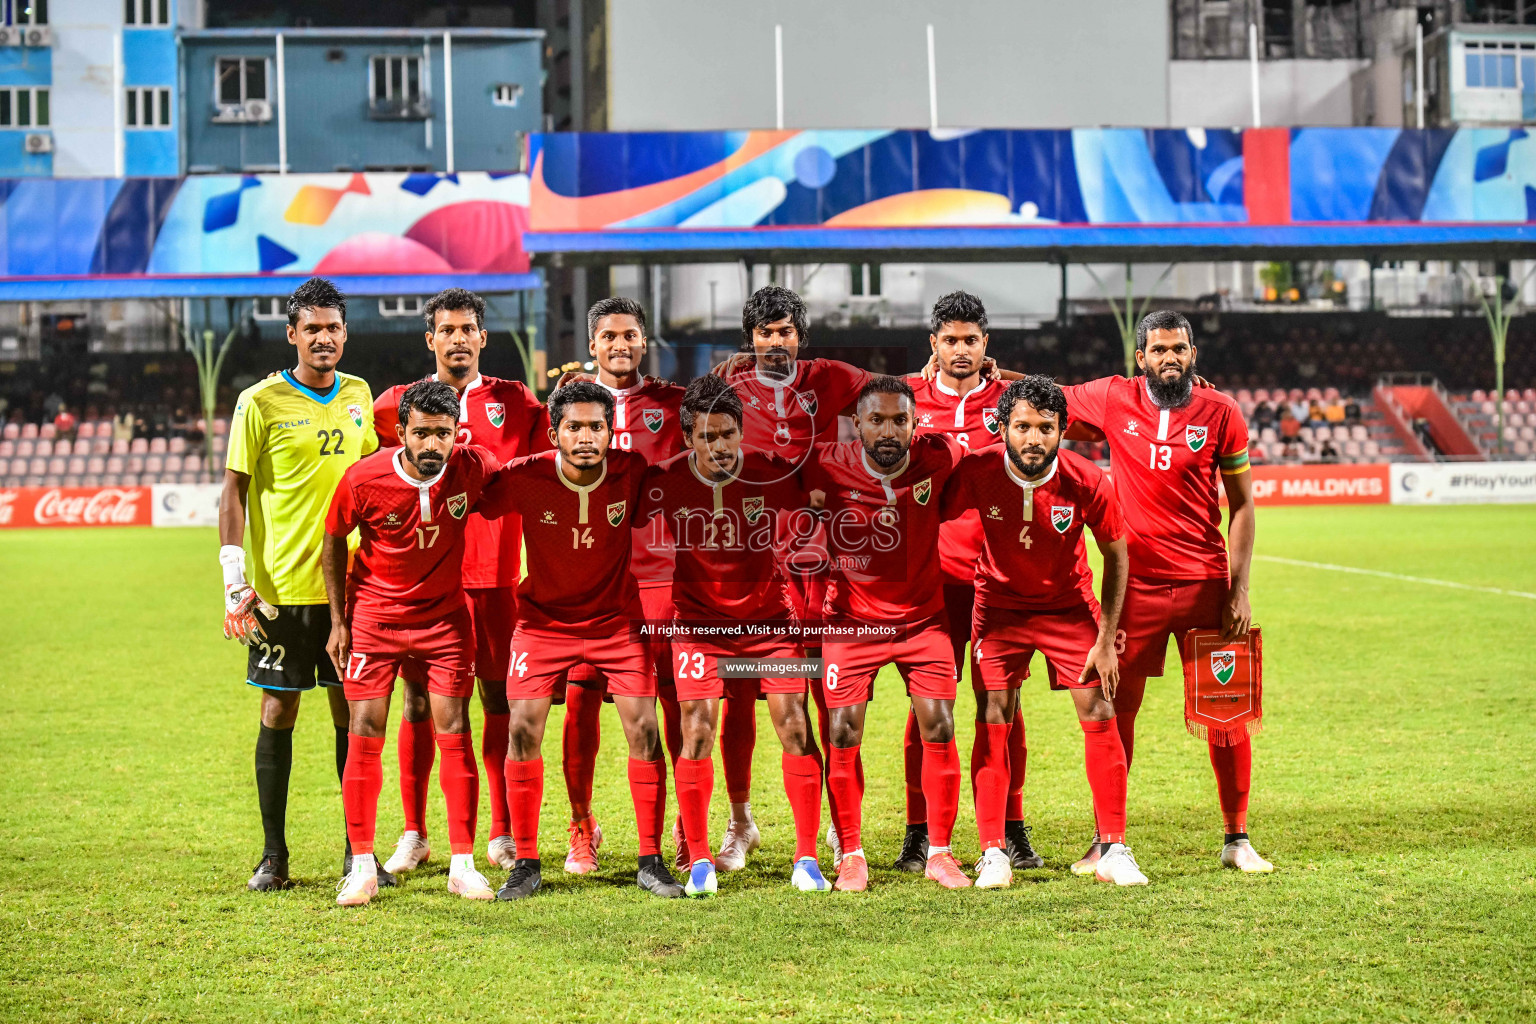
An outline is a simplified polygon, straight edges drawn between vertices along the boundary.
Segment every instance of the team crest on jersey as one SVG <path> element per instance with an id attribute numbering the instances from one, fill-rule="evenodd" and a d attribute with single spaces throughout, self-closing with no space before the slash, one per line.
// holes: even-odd
<path id="1" fill-rule="evenodd" d="M 931 498 L 932 484 L 931 478 L 927 478 L 913 486 L 912 493 L 914 500 L 920 505 L 926 505 Z"/>
<path id="2" fill-rule="evenodd" d="M 456 519 L 462 519 L 467 511 L 467 493 L 462 492 L 447 499 L 446 507 L 452 517 Z"/>
<path id="3" fill-rule="evenodd" d="M 490 424 L 494 427 L 499 428 L 503 425 L 505 418 L 505 407 L 504 403 L 485 403 L 485 410 Z"/>
<path id="4" fill-rule="evenodd" d="M 1051 506 L 1051 523 L 1058 533 L 1064 534 L 1071 525 L 1075 509 L 1071 506 Z"/>
<path id="5" fill-rule="evenodd" d="M 796 400 L 808 415 L 815 415 L 818 407 L 818 403 L 817 398 L 814 392 L 810 391 L 796 394 Z"/>
<path id="6" fill-rule="evenodd" d="M 745 518 L 750 523 L 754 523 L 762 516 L 764 509 L 764 498 L 760 496 L 744 497 L 742 507 Z"/>
<path id="7" fill-rule="evenodd" d="M 606 513 L 608 520 L 612 526 L 618 527 L 624 520 L 627 503 L 625 500 L 607 505 Z"/>
<path id="8" fill-rule="evenodd" d="M 653 434 L 658 432 L 663 424 L 664 416 L 664 411 L 656 409 L 647 409 L 643 411 L 643 423 Z"/>
<path id="9" fill-rule="evenodd" d="M 347 410 L 352 420 L 357 427 L 361 428 L 363 425 L 363 410 L 361 406 L 356 404 L 349 404 Z"/>
<path id="10" fill-rule="evenodd" d="M 990 433 L 996 434 L 998 431 L 998 418 L 996 409 L 987 409 L 983 411 L 982 417 L 984 428 Z"/>
<path id="11" fill-rule="evenodd" d="M 1236 652 L 1232 650 L 1214 651 L 1210 656 L 1211 668 L 1214 675 L 1219 684 L 1224 685 L 1228 684 L 1234 675 L 1236 662 Z"/>
<path id="12" fill-rule="evenodd" d="M 1186 426 L 1185 432 L 1186 442 L 1192 452 L 1199 452 L 1206 444 L 1208 428 L 1204 426 Z"/>

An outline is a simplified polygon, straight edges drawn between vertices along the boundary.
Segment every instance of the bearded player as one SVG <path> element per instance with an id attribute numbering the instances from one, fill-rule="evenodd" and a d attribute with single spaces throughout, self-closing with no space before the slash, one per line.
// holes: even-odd
<path id="1" fill-rule="evenodd" d="M 985 540 L 978 567 L 972 644 L 974 680 L 981 705 L 973 754 L 973 782 L 981 855 L 976 886 L 988 889 L 1012 884 L 1012 860 L 1005 852 L 1004 809 L 1009 783 L 1007 737 L 1017 714 L 1019 687 L 1037 650 L 1045 656 L 1052 688 L 1070 691 L 1084 736 L 1085 760 L 1103 851 L 1097 867 L 1099 879 L 1121 885 L 1142 885 L 1147 881 L 1124 842 L 1127 768 L 1116 725 L 1113 698 L 1118 678 L 1115 638 L 1128 564 L 1124 527 L 1110 478 L 1091 462 L 1059 447 L 1068 407 L 1061 389 L 1049 378 L 1035 375 L 1010 384 L 996 408 L 1005 444 L 967 455 L 951 477 L 942 503 L 946 518 L 977 512 Z M 1094 598 L 1083 533 L 1090 528 L 1104 559 L 1102 605 Z"/>
<path id="2" fill-rule="evenodd" d="M 1010 383 L 987 357 L 988 315 L 980 298 L 958 290 L 940 297 L 932 309 L 930 343 L 934 365 L 934 375 L 909 377 L 915 396 L 917 420 L 916 433 L 941 432 L 969 450 L 995 445 L 999 432 L 997 405 Z M 948 629 L 957 673 L 963 672 L 966 645 L 971 635 L 977 565 L 983 539 L 979 514 L 973 510 L 942 524 L 938 540 Z M 1008 788 L 1005 825 L 1006 850 L 1014 869 L 1043 868 L 1043 858 L 1032 849 L 1030 831 L 1023 819 L 1022 793 L 1026 766 L 1025 730 L 1021 711 L 1017 711 L 1007 738 Z M 908 716 L 904 744 L 907 826 L 902 849 L 893 867 L 919 873 L 925 868 L 927 840 L 926 809 L 922 795 L 922 741 L 914 714 Z M 977 729 L 982 729 L 985 697 L 977 690 Z M 974 792 L 981 766 L 973 746 L 971 777 Z"/>
<path id="3" fill-rule="evenodd" d="M 259 731 L 255 752 L 255 774 L 265 841 L 261 860 L 247 887 L 254 891 L 280 890 L 289 886 L 289 857 L 285 828 L 293 733 L 302 694 L 320 685 L 326 689 L 334 728 L 336 771 L 341 778 L 348 755 L 347 710 L 340 679 L 324 650 L 329 630 L 320 560 L 324 515 L 332 492 L 348 468 L 379 445 L 367 411 L 373 402 L 365 381 L 336 371 L 347 341 L 346 300 L 330 281 L 312 277 L 289 298 L 287 337 L 296 350 L 297 364 L 242 391 L 235 404 L 220 507 L 220 559 L 225 583 L 225 635 L 249 645 L 247 683 L 262 690 Z M 248 564 L 243 546 L 248 521 L 251 554 Z M 343 856 L 343 876 L 351 870 L 351 848 Z"/>
<path id="4" fill-rule="evenodd" d="M 593 382 L 577 382 L 556 390 L 550 397 L 550 440 L 556 450 L 517 459 L 506 466 L 482 498 L 481 511 L 489 517 L 517 510 L 523 517 L 529 573 L 519 588 L 517 622 L 512 641 L 507 691 L 511 715 L 506 773 L 508 800 L 517 858 L 497 898 L 511 901 L 532 896 L 542 884 L 538 829 L 545 777 L 541 749 L 550 706 L 563 692 L 570 669 L 587 664 L 603 677 L 629 742 L 628 775 L 639 835 L 638 886 L 666 899 L 683 896 L 683 889 L 670 874 L 659 850 L 666 800 L 666 769 L 655 711 L 656 687 L 648 645 L 631 634 L 631 624 L 644 619 L 638 588 L 630 568 L 634 523 L 646 465 L 640 455 L 612 448 L 615 403 L 610 391 Z"/>
<path id="5" fill-rule="evenodd" d="M 843 631 L 823 638 L 824 692 L 830 721 L 828 787 L 842 852 L 835 887 L 841 891 L 861 891 L 867 887 L 868 863 L 860 842 L 863 787 L 860 753 L 866 710 L 878 671 L 894 663 L 905 681 L 924 744 L 923 783 L 930 843 L 924 874 L 949 889 L 971 885 L 951 853 L 950 842 L 958 804 L 960 770 L 952 720 L 957 680 L 947 633 L 937 551 L 941 493 L 964 450 L 939 432 L 914 438 L 914 406 L 911 386 L 896 377 L 875 377 L 859 394 L 854 417 L 857 441 L 816 446 L 801 476 L 806 490 L 824 492 L 824 514 L 834 573 L 828 601 L 831 625 Z M 871 626 L 887 627 L 894 632 L 876 634 L 846 631 Z"/>
<path id="6" fill-rule="evenodd" d="M 1145 377 L 1108 377 L 1064 389 L 1073 420 L 1104 433 L 1110 449 L 1112 472 L 1127 524 L 1131 565 L 1121 623 L 1121 682 L 1115 699 L 1117 724 L 1129 766 L 1133 759 L 1135 721 L 1149 676 L 1162 676 L 1168 640 L 1194 628 L 1219 628 L 1226 642 L 1246 637 L 1251 624 L 1249 581 L 1255 522 L 1244 419 L 1234 400 L 1211 388 L 1195 387 L 1196 349 L 1188 320 L 1178 312 L 1160 309 L 1138 323 L 1136 360 Z M 1221 864 L 1250 874 L 1274 870 L 1249 843 L 1246 820 L 1251 768 L 1251 742 L 1246 736 L 1231 746 L 1207 741 L 1225 827 Z M 1098 838 L 1088 854 L 1072 867 L 1079 874 L 1091 872 L 1102 848 Z M 1220 480 L 1229 508 L 1229 535 L 1223 540 L 1216 480 Z"/>
<path id="7" fill-rule="evenodd" d="M 474 867 L 473 852 L 479 788 L 468 710 L 474 687 L 475 637 L 463 590 L 463 552 L 467 517 L 496 471 L 495 456 L 481 447 L 454 445 L 460 422 L 460 395 L 447 383 L 421 380 L 402 392 L 395 435 L 402 447 L 378 452 L 351 467 L 335 491 L 327 516 L 322 562 L 332 624 L 326 651 L 342 676 L 350 711 L 350 746 L 343 783 L 349 838 L 356 856 L 336 900 L 342 906 L 367 904 L 378 890 L 373 849 L 378 799 L 382 786 L 381 756 L 394 682 L 404 663 L 413 662 L 424 670 L 432 723 L 443 762 L 438 776 L 446 800 L 451 856 L 447 890 L 468 899 L 491 900 L 494 895 L 486 878 Z M 346 537 L 357 529 L 362 542 L 349 572 Z"/>
<path id="8" fill-rule="evenodd" d="M 514 859 L 503 777 L 506 755 L 508 720 L 505 682 L 515 608 L 515 589 L 521 577 L 521 521 L 515 514 L 491 521 L 472 511 L 465 522 L 463 567 L 466 604 L 475 639 L 475 676 L 484 714 L 481 742 L 491 817 L 486 854 L 488 861 L 510 871 Z M 425 340 L 437 367 L 429 378 L 452 386 L 459 400 L 458 443 L 485 447 L 501 465 L 515 457 L 549 449 L 544 405 L 524 383 L 482 375 L 479 362 L 489 338 L 485 325 L 486 302 L 479 296 L 462 288 L 450 288 L 431 297 L 424 306 Z M 403 667 L 402 719 L 396 743 L 405 829 L 385 867 L 390 872 L 411 871 L 430 858 L 424 817 L 435 745 L 424 666 L 408 660 Z M 373 408 L 376 429 L 384 447 L 397 446 L 397 412 L 407 385 L 397 385 L 382 393 Z"/>
<path id="9" fill-rule="evenodd" d="M 719 662 L 721 658 L 798 659 L 803 653 L 789 631 L 792 615 L 774 553 L 777 519 L 806 515 L 807 496 L 787 460 L 741 447 L 743 409 L 737 393 L 717 376 L 702 376 L 690 383 L 681 405 L 681 427 L 691 449 L 651 469 L 646 478 L 641 518 L 674 539 L 677 555 L 672 595 L 679 624 L 700 628 L 698 634 L 682 634 L 671 641 L 678 699 L 682 714 L 682 752 L 675 769 L 689 875 L 686 890 L 692 896 L 716 892 L 716 860 L 709 849 L 708 814 L 715 772 L 711 753 L 723 697 L 752 707 L 761 691 L 782 746 L 783 782 L 795 823 L 796 845 L 790 884 L 800 891 L 825 891 L 830 887 L 815 859 L 820 819 L 822 760 L 809 726 L 804 675 L 769 675 L 748 679 L 722 679 Z"/>
<path id="10" fill-rule="evenodd" d="M 640 375 L 647 350 L 646 317 L 643 307 L 633 299 L 612 296 L 595 303 L 588 312 L 589 351 L 597 366 L 596 382 L 609 392 L 614 402 L 613 448 L 636 455 L 653 466 L 678 453 L 684 446 L 677 422 L 684 389 L 679 385 Z M 603 681 L 589 664 L 573 667 L 564 695 L 566 710 L 562 736 L 562 759 L 571 814 L 565 872 L 583 875 L 595 871 L 602 834 L 591 810 L 596 760 L 600 742 L 600 714 L 604 697 Z M 637 521 L 631 563 L 646 621 L 671 620 L 673 553 L 664 543 L 650 543 L 654 534 Z M 666 743 L 675 765 L 681 744 L 669 646 L 663 641 L 652 645 L 653 664 L 664 721 Z M 674 830 L 680 867 L 684 867 L 680 819 Z"/>

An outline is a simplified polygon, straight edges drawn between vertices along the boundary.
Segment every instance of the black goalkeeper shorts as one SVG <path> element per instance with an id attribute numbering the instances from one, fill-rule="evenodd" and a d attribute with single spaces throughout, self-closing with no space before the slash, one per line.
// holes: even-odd
<path id="1" fill-rule="evenodd" d="M 275 691 L 308 691 L 317 685 L 338 687 L 342 684 L 326 650 L 331 628 L 329 605 L 278 605 L 276 618 L 269 620 L 259 610 L 254 613 L 267 636 L 249 648 L 247 682 L 252 686 Z"/>

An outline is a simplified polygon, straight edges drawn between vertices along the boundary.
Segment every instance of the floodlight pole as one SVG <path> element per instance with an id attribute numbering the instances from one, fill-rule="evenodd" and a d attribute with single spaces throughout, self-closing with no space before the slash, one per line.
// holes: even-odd
<path id="1" fill-rule="evenodd" d="M 1423 26 L 1421 22 L 1416 27 L 1415 50 L 1415 86 L 1416 126 L 1420 129 L 1425 128 L 1424 63 L 1424 54 L 1423 49 L 1424 39 Z"/>
<path id="2" fill-rule="evenodd" d="M 776 129 L 782 131 L 785 125 L 784 110 L 784 79 L 783 56 L 783 33 L 781 24 L 776 24 L 774 29 L 775 43 L 775 69 Z"/>
<path id="3" fill-rule="evenodd" d="M 1457 268 L 1462 270 L 1478 296 L 1492 337 L 1495 367 L 1496 443 L 1498 452 L 1503 455 L 1505 444 L 1504 430 L 1505 420 L 1505 403 L 1504 372 L 1507 348 L 1507 337 L 1512 314 L 1509 308 L 1505 306 L 1502 293 L 1506 278 L 1496 275 L 1493 301 L 1491 305 L 1475 278 L 1465 272 L 1465 268 Z M 1516 301 L 1535 270 L 1527 273 L 1515 289 L 1511 304 Z"/>
<path id="4" fill-rule="evenodd" d="M 930 22 L 926 28 L 928 68 L 928 87 L 929 97 L 930 131 L 937 131 L 939 126 L 938 111 L 936 65 L 935 38 L 934 27 Z"/>
<path id="5" fill-rule="evenodd" d="M 1123 312 L 1090 265 L 1084 264 L 1084 268 L 1094 280 L 1104 296 L 1118 328 L 1122 341 L 1126 377 L 1134 377 L 1136 370 L 1135 356 L 1137 325 L 1146 312 L 1157 290 L 1172 272 L 1176 264 L 1170 263 L 1151 288 L 1138 309 L 1133 302 L 1132 264 L 1125 263 L 1125 295 Z"/>
<path id="6" fill-rule="evenodd" d="M 1252 118 L 1252 127 L 1257 128 L 1261 127 L 1260 88 L 1260 77 L 1258 45 L 1258 29 L 1256 23 L 1250 22 L 1249 29 L 1250 77 Z"/>

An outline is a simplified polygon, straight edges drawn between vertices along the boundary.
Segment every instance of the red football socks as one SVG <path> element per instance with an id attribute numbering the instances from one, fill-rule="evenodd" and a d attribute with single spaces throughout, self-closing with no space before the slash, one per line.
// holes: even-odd
<path id="1" fill-rule="evenodd" d="M 904 774 L 906 802 L 906 821 L 909 826 L 925 824 L 928 816 L 927 804 L 923 792 L 923 745 L 915 714 L 909 711 L 903 740 Z"/>
<path id="2" fill-rule="evenodd" d="M 756 700 L 744 698 L 726 698 L 722 703 L 719 742 L 728 797 L 732 804 L 749 802 L 751 792 L 752 762 L 756 736 Z"/>
<path id="3" fill-rule="evenodd" d="M 1133 762 L 1135 721 L 1144 697 L 1147 677 L 1122 674 L 1114 699 L 1116 715 L 1115 719 L 1120 736 L 1128 770 Z"/>
<path id="4" fill-rule="evenodd" d="M 1006 846 L 1004 810 L 1009 799 L 1011 757 L 1009 748 L 1011 735 L 1017 725 L 977 723 L 971 759 L 971 775 L 978 833 L 981 850 Z"/>
<path id="5" fill-rule="evenodd" d="M 713 860 L 708 837 L 708 817 L 714 779 L 714 763 L 712 758 L 697 759 L 679 758 L 674 768 L 677 791 L 677 802 L 687 846 L 690 864 L 701 859 Z"/>
<path id="6" fill-rule="evenodd" d="M 1023 821 L 1024 816 L 1022 797 L 1026 776 L 1027 754 L 1025 728 L 1021 709 L 1017 708 L 1007 737 L 1008 783 L 1005 817 L 1007 821 Z"/>
<path id="7" fill-rule="evenodd" d="M 659 690 L 658 699 L 661 712 L 661 724 L 669 760 L 674 766 L 679 758 L 682 750 L 681 711 L 673 687 L 664 687 Z M 591 783 L 588 782 L 588 793 L 591 793 Z"/>
<path id="8" fill-rule="evenodd" d="M 349 733 L 348 754 L 342 781 L 343 802 L 347 821 L 347 834 L 354 856 L 372 854 L 374 849 L 378 799 L 382 788 L 382 774 L 381 757 L 385 741 L 384 737 L 366 737 Z"/>
<path id="9" fill-rule="evenodd" d="M 654 761 L 643 761 L 630 757 L 628 761 L 628 778 L 637 821 L 639 841 L 638 853 L 641 857 L 659 854 L 667 798 L 666 775 L 666 762 L 661 759 Z"/>
<path id="10" fill-rule="evenodd" d="M 494 714 L 487 712 L 484 716 L 484 728 L 481 744 L 482 759 L 485 769 L 491 821 L 489 838 L 511 835 L 510 819 L 506 800 L 505 765 L 508 743 L 510 714 Z"/>
<path id="11" fill-rule="evenodd" d="M 1123 843 L 1126 826 L 1127 767 L 1115 717 L 1100 721 L 1079 721 L 1084 735 L 1085 767 L 1094 803 L 1098 840 L 1102 843 Z"/>
<path id="12" fill-rule="evenodd" d="M 1251 777 L 1251 741 L 1245 737 L 1238 743 L 1227 746 L 1208 745 L 1210 758 L 1216 777 L 1219 798 L 1226 832 L 1230 835 L 1248 832 L 1246 819 Z"/>
<path id="13" fill-rule="evenodd" d="M 569 684 L 566 689 L 566 714 L 562 734 L 562 762 L 572 820 L 582 821 L 590 815 L 596 759 L 600 744 L 600 715 L 602 704 L 602 693 L 599 689 Z"/>
<path id="14" fill-rule="evenodd" d="M 542 758 L 526 761 L 517 761 L 510 758 L 505 762 L 506 793 L 516 859 L 539 859 L 538 838 L 540 814 L 544 788 L 544 764 Z"/>
<path id="15" fill-rule="evenodd" d="M 445 800 L 451 854 L 473 854 L 479 795 L 479 780 L 475 757 L 472 733 L 438 733 L 436 737 L 437 746 L 441 752 L 439 779 Z"/>
<path id="16" fill-rule="evenodd" d="M 924 757 L 922 775 L 924 793 L 928 808 L 928 830 L 930 846 L 949 846 L 957 813 L 961 773 L 956 741 L 952 738 L 945 743 L 923 742 Z"/>
<path id="17" fill-rule="evenodd" d="M 832 747 L 830 753 L 827 786 L 841 847 L 845 854 L 861 849 L 861 828 L 862 798 L 864 790 L 860 746 Z"/>
<path id="18" fill-rule="evenodd" d="M 404 830 L 426 835 L 425 814 L 431 771 L 435 754 L 432 719 L 428 717 L 418 721 L 401 720 L 397 741 L 400 789 L 404 816 Z"/>
<path id="19" fill-rule="evenodd" d="M 818 835 L 821 821 L 822 762 L 818 754 L 794 755 L 783 753 L 781 759 L 784 788 L 793 816 L 796 838 L 795 860 L 816 856 Z"/>

